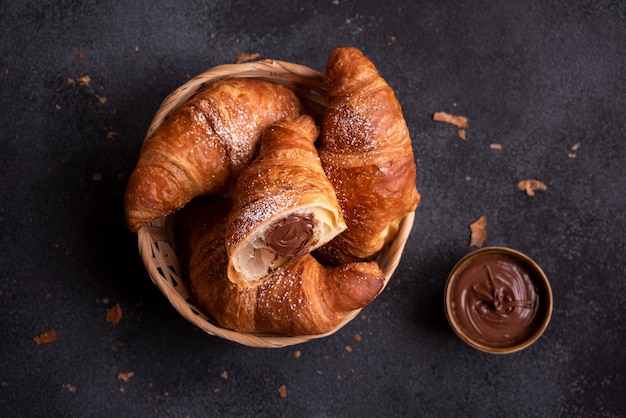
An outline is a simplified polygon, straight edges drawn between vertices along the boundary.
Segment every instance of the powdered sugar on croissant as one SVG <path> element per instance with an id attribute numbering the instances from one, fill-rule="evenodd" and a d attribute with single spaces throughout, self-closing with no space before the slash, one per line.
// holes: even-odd
<path id="1" fill-rule="evenodd" d="M 288 116 L 294 117 L 301 113 L 301 105 L 299 99 L 289 88 L 270 82 L 241 78 L 235 78 L 215 82 L 194 96 L 171 115 L 145 141 L 136 167 L 129 179 L 124 200 L 127 224 L 132 231 L 136 231 L 148 221 L 171 213 L 179 209 L 196 196 L 218 192 L 234 183 L 242 169 L 247 166 L 258 150 L 258 141 L 261 131 L 269 124 Z"/>
<path id="2" fill-rule="evenodd" d="M 228 219 L 226 242 L 229 260 L 229 278 L 243 286 L 258 285 L 259 280 L 283 264 L 310 252 L 329 241 L 343 231 L 346 227 L 334 189 L 324 172 L 314 144 L 320 131 L 311 116 L 303 115 L 296 118 L 286 118 L 269 126 L 262 134 L 259 153 L 250 166 L 243 171 L 233 192 L 234 207 Z"/>
<path id="3" fill-rule="evenodd" d="M 385 278 L 377 263 L 373 262 L 352 263 L 332 268 L 325 268 L 308 253 L 281 266 L 271 273 L 256 287 L 242 287 L 232 282 L 227 276 L 228 257 L 224 243 L 227 216 L 230 210 L 231 201 L 219 197 L 209 196 L 195 199 L 176 215 L 177 239 L 190 249 L 188 267 L 193 293 L 198 304 L 222 327 L 245 333 L 293 335 L 310 335 L 328 333 L 341 324 L 348 314 L 369 304 L 382 290 Z"/>
<path id="4" fill-rule="evenodd" d="M 373 63 L 355 47 L 336 48 L 330 55 L 324 75 L 329 103 L 323 122 L 319 153 L 324 169 L 334 187 L 348 227 L 342 234 L 318 250 L 317 254 L 328 263 L 336 263 L 368 259 L 380 251 L 383 246 L 395 238 L 402 218 L 417 208 L 420 198 L 415 185 L 416 169 L 410 136 L 400 105 L 392 89 L 379 74 Z"/>

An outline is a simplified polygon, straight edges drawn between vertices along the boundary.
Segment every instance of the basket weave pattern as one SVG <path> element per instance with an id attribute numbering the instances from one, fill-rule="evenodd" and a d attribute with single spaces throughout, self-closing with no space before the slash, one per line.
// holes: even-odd
<path id="1" fill-rule="evenodd" d="M 171 231 L 171 217 L 163 217 L 150 222 L 138 231 L 138 245 L 141 258 L 152 280 L 173 306 L 183 317 L 207 333 L 251 347 L 276 348 L 288 346 L 331 335 L 357 316 L 362 309 L 351 311 L 340 324 L 328 333 L 316 335 L 292 336 L 245 334 L 219 327 L 211 320 L 194 301 L 177 254 Z M 226 78 L 235 77 L 246 77 L 260 79 L 284 85 L 294 90 L 310 111 L 322 116 L 326 105 L 326 98 L 321 73 L 301 65 L 273 60 L 265 60 L 251 63 L 221 65 L 213 68 L 191 79 L 168 96 L 157 111 L 146 134 L 146 138 L 152 134 L 171 113 L 207 84 Z M 385 275 L 385 287 L 397 267 L 414 221 L 414 213 L 409 213 L 401 222 L 398 237 L 380 252 L 377 259 Z"/>

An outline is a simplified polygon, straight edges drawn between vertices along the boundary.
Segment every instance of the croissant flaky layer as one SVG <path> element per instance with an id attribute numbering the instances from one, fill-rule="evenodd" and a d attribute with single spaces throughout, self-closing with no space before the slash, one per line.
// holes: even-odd
<path id="1" fill-rule="evenodd" d="M 230 200 L 217 197 L 201 197 L 195 199 L 176 215 L 175 222 L 179 238 L 189 249 L 189 274 L 193 293 L 199 305 L 222 327 L 245 333 L 277 334 L 286 335 L 314 335 L 330 332 L 342 322 L 347 314 L 368 304 L 377 296 L 384 286 L 384 276 L 376 262 L 353 263 L 326 269 L 309 254 L 305 255 L 278 268 L 256 287 L 241 287 L 227 278 L 228 259 L 225 245 L 226 221 L 231 205 Z"/>
<path id="2" fill-rule="evenodd" d="M 380 75 L 372 62 L 353 46 L 335 49 L 329 56 L 324 76 L 328 92 L 329 105 L 324 118 L 319 149 L 319 155 L 326 173 L 334 187 L 348 228 L 331 242 L 318 250 L 318 256 L 330 263 L 343 263 L 350 261 L 367 259 L 379 252 L 384 245 L 395 238 L 402 218 L 407 214 L 415 210 L 420 200 L 415 184 L 416 169 L 410 136 L 400 105 L 392 89 Z"/>
<path id="3" fill-rule="evenodd" d="M 212 83 L 194 96 L 177 110 L 145 141 L 136 167 L 129 179 L 124 200 L 127 223 L 131 230 L 136 231 L 148 221 L 171 213 L 181 208 L 194 197 L 221 191 L 235 181 L 240 172 L 250 163 L 258 149 L 258 140 L 263 129 L 269 124 L 286 117 L 295 117 L 301 113 L 301 103 L 293 91 L 283 86 L 270 82 L 241 78 L 235 78 Z"/>
<path id="4" fill-rule="evenodd" d="M 259 153 L 250 166 L 243 171 L 233 191 L 234 206 L 227 223 L 226 241 L 229 260 L 229 277 L 234 281 L 243 285 L 254 285 L 271 271 L 293 258 L 297 258 L 326 243 L 343 231 L 346 227 L 333 187 L 324 172 L 314 144 L 320 131 L 311 116 L 303 115 L 296 118 L 286 118 L 269 126 L 261 136 Z"/>

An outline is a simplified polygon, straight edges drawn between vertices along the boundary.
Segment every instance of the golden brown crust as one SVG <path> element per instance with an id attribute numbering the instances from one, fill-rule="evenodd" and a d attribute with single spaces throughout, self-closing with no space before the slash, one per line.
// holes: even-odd
<path id="1" fill-rule="evenodd" d="M 328 244 L 318 250 L 317 255 L 328 263 L 343 263 L 350 261 L 367 259 L 375 254 L 387 243 L 395 238 L 400 220 L 418 206 L 420 198 L 415 186 L 416 171 L 410 136 L 399 104 L 392 89 L 378 73 L 373 63 L 355 47 L 337 48 L 330 54 L 324 77 L 328 92 L 329 105 L 324 119 L 319 154 L 325 171 L 333 185 L 342 208 L 348 229 Z"/>
<path id="2" fill-rule="evenodd" d="M 230 201 L 217 197 L 201 197 L 194 200 L 176 215 L 176 223 L 179 239 L 184 239 L 190 249 L 189 272 L 193 292 L 197 302 L 220 326 L 244 333 L 295 335 L 310 335 L 326 333 L 337 327 L 350 311 L 361 308 L 370 303 L 383 288 L 384 280 L 383 273 L 375 262 L 350 264 L 326 269 L 308 254 L 279 268 L 258 286 L 242 288 L 229 280 L 226 273 L 227 257 L 224 241 L 226 222 Z"/>
<path id="3" fill-rule="evenodd" d="M 254 285 L 271 270 L 286 262 L 291 258 L 296 258 L 324 244 L 343 231 L 346 227 L 334 189 L 324 172 L 314 144 L 320 131 L 310 116 L 303 115 L 296 118 L 286 118 L 270 125 L 262 134 L 259 153 L 251 165 L 242 172 L 233 191 L 234 206 L 227 223 L 226 242 L 229 260 L 229 277 L 237 283 L 244 285 Z M 267 232 L 289 219 L 311 217 L 306 229 L 296 220 L 289 229 L 290 241 L 286 245 L 294 245 L 294 252 L 279 255 L 272 251 L 272 241 Z"/>
<path id="4" fill-rule="evenodd" d="M 301 112 L 300 101 L 291 90 L 278 84 L 257 80 L 234 78 L 213 83 L 194 96 L 171 115 L 144 143 L 138 163 L 129 180 L 124 201 L 128 227 L 136 232 L 145 222 L 168 214 L 179 209 L 193 197 L 219 191 L 233 181 L 252 159 L 257 150 L 260 133 L 267 125 L 288 116 L 295 117 Z"/>

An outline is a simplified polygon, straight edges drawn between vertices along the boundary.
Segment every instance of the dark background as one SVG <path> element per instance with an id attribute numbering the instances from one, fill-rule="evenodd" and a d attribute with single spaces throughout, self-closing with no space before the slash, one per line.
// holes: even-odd
<path id="1" fill-rule="evenodd" d="M 463 1 L 179 1 L 3 1 L 0 7 L 0 229 L 0 416 L 269 416 L 273 417 L 442 416 L 614 417 L 626 415 L 625 295 L 626 161 L 626 3 L 617 0 Z M 207 335 L 180 317 L 149 279 L 138 255 L 136 237 L 125 229 L 121 199 L 151 118 L 165 96 L 190 77 L 218 64 L 233 62 L 238 51 L 303 64 L 321 71 L 332 48 L 347 45 L 360 47 L 398 94 L 412 137 L 418 170 L 417 184 L 423 198 L 401 264 L 385 291 L 352 322 L 331 337 L 284 349 L 254 349 Z M 454 335 L 445 318 L 442 300 L 447 273 L 469 248 L 469 225 L 483 214 L 488 219 L 486 245 L 510 246 L 533 257 L 548 274 L 554 293 L 554 313 L 547 331 L 537 343 L 522 352 L 499 357 L 473 350 Z M 436 110 L 468 116 L 467 140 L 459 139 L 453 126 L 431 121 Z M 530 197 L 517 189 L 516 182 L 528 178 L 542 180 L 549 188 Z M 32 339 L 51 328 L 57 331 L 57 342 L 37 346 Z M 106 311 L 118 302 L 124 315 L 117 325 L 106 321 Z M 135 373 L 126 383 L 117 378 L 118 371 Z M 288 395 L 282 399 L 278 388 L 284 385 Z M 89 85 L 78 82 L 88 74 Z"/>

